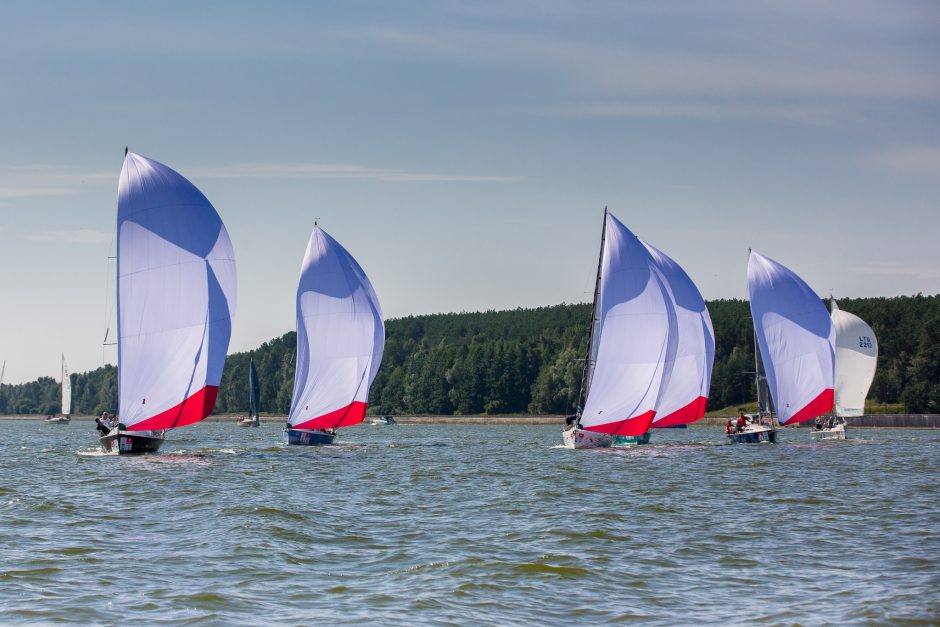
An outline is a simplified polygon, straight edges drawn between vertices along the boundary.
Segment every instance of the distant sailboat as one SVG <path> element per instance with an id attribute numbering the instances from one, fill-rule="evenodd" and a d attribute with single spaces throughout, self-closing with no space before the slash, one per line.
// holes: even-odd
<path id="1" fill-rule="evenodd" d="M 656 406 L 667 371 L 667 361 L 675 358 L 677 318 L 670 293 L 648 250 L 636 236 L 605 209 L 591 327 L 582 385 L 584 405 L 572 424 L 563 433 L 563 444 L 569 448 L 591 448 L 611 446 L 618 435 L 640 439 L 646 437 L 656 414 Z"/>
<path id="2" fill-rule="evenodd" d="M 260 387 L 256 369 L 252 358 L 250 359 L 249 368 L 249 415 L 245 418 L 239 420 L 236 424 L 241 427 L 260 426 L 260 418 L 259 414 L 260 408 Z"/>
<path id="3" fill-rule="evenodd" d="M 363 421 L 367 406 L 369 388 L 378 371 L 383 354 L 385 334 L 381 309 L 371 283 L 355 259 L 334 239 L 317 225 L 311 234 L 301 270 L 296 299 L 297 329 L 297 352 L 294 389 L 286 433 L 287 444 L 298 445 L 332 444 L 338 428 L 352 426 Z"/>
<path id="4" fill-rule="evenodd" d="M 730 442 L 774 441 L 775 431 L 772 425 L 763 425 L 764 410 L 775 410 L 780 426 L 812 419 L 833 409 L 834 376 L 833 326 L 825 307 L 818 296 L 800 277 L 779 263 L 752 251 L 748 262 L 748 284 L 752 319 L 755 331 L 758 393 L 765 381 L 770 398 L 758 400 L 763 404 L 755 425 L 749 425 L 745 432 L 729 433 Z"/>
<path id="5" fill-rule="evenodd" d="M 49 424 L 69 424 L 71 420 L 70 414 L 71 412 L 71 399 L 72 393 L 70 376 L 64 355 L 62 353 L 61 360 L 61 415 L 53 417 L 46 418 L 45 422 Z"/>
<path id="6" fill-rule="evenodd" d="M 165 430 L 196 423 L 209 415 L 214 408 L 229 343 L 236 291 L 235 261 L 229 236 L 219 215 L 202 193 L 185 178 L 165 165 L 132 153 L 126 153 L 119 183 L 117 229 L 117 270 L 119 425 L 99 440 L 103 448 L 124 454 L 155 453 L 163 443 Z"/>
<path id="7" fill-rule="evenodd" d="M 827 438 L 846 439 L 846 423 L 845 418 L 863 416 L 865 401 L 877 368 L 878 345 L 873 329 L 859 317 L 851 313 L 840 309 L 834 299 L 830 299 L 831 305 L 831 317 L 835 332 L 834 419 L 832 424 L 821 424 L 812 432 L 814 436 L 822 436 Z"/>

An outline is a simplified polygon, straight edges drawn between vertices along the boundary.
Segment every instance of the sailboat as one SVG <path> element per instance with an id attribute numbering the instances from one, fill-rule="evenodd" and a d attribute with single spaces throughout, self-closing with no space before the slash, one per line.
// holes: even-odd
<path id="1" fill-rule="evenodd" d="M 667 361 L 675 360 L 677 318 L 669 290 L 645 245 L 605 208 L 598 268 L 587 353 L 582 381 L 583 407 L 562 434 L 564 445 L 569 448 L 594 448 L 611 446 L 617 436 L 637 438 L 637 444 L 648 433 L 654 419 L 664 377 L 668 376 Z"/>
<path id="2" fill-rule="evenodd" d="M 117 292 L 119 425 L 99 439 L 103 450 L 126 454 L 154 453 L 163 445 L 166 430 L 193 424 L 207 417 L 214 408 L 229 343 L 236 295 L 236 271 L 232 246 L 224 224 L 210 202 L 192 183 L 164 164 L 126 151 L 118 188 L 117 237 Z"/>
<path id="3" fill-rule="evenodd" d="M 728 434 L 729 443 L 776 441 L 776 431 L 773 427 L 773 416 L 768 416 L 771 425 L 764 424 L 764 412 L 775 411 L 778 424 L 787 425 L 812 419 L 833 409 L 834 391 L 834 332 L 832 322 L 820 298 L 797 274 L 775 261 L 751 250 L 748 265 L 748 283 L 751 313 L 755 336 L 756 373 L 760 408 L 756 420 L 743 429 Z M 760 398 L 762 388 L 767 389 L 766 398 Z"/>
<path id="4" fill-rule="evenodd" d="M 846 439 L 846 418 L 864 415 L 864 404 L 877 367 L 878 344 L 873 329 L 859 317 L 851 313 L 840 309 L 835 300 L 830 297 L 831 309 L 831 317 L 835 332 L 834 416 L 831 422 L 817 424 L 811 434 L 829 439 Z"/>
<path id="5" fill-rule="evenodd" d="M 289 445 L 321 445 L 334 443 L 337 429 L 362 423 L 367 408 L 369 388 L 379 369 L 384 349 L 385 332 L 381 309 L 369 279 L 349 252 L 315 223 L 303 260 L 296 297 L 297 347 L 294 390 L 285 436 Z"/>
<path id="6" fill-rule="evenodd" d="M 260 408 L 260 388 L 256 369 L 252 358 L 250 359 L 249 368 L 249 415 L 235 423 L 241 427 L 255 427 L 260 426 L 260 418 L 259 414 Z"/>
<path id="7" fill-rule="evenodd" d="M 71 410 L 71 399 L 72 393 L 70 376 L 64 355 L 62 353 L 61 360 L 61 375 L 62 379 L 61 386 L 61 415 L 53 417 L 49 417 L 44 420 L 48 424 L 69 424 L 71 420 L 70 414 Z"/>
<path id="8" fill-rule="evenodd" d="M 654 271 L 667 291 L 670 319 L 675 315 L 675 326 L 670 328 L 670 338 L 665 359 L 665 371 L 659 390 L 651 429 L 683 427 L 705 416 L 715 352 L 714 333 L 710 317 L 703 297 L 686 272 L 672 259 L 660 250 L 640 240 L 651 256 Z M 642 436 L 616 436 L 614 445 L 649 443 L 651 430 Z"/>

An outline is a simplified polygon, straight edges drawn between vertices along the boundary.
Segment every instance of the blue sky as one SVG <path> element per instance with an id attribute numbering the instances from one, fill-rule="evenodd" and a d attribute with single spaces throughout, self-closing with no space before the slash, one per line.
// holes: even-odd
<path id="1" fill-rule="evenodd" d="M 244 350 L 293 328 L 295 281 L 314 218 L 352 252 L 371 278 L 387 316 L 586 301 L 592 289 L 602 212 L 606 204 L 631 229 L 681 263 L 707 298 L 744 297 L 748 246 L 793 268 L 821 294 L 868 296 L 940 292 L 940 5 L 929 2 L 522 2 L 160 2 L 5 2 L 0 12 L 0 261 L 5 270 L 0 318 L 0 360 L 7 360 L 6 383 L 56 373 L 63 350 L 75 372 L 113 361 L 115 351 L 101 347 L 114 285 L 107 262 L 114 229 L 116 184 L 125 146 L 177 169 L 203 190 L 225 220 L 234 244 L 239 271 L 239 299 L 231 350 Z"/>

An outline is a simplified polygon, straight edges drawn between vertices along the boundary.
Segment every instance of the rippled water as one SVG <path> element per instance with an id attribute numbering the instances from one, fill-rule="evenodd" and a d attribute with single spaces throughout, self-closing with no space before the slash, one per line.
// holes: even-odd
<path id="1" fill-rule="evenodd" d="M 698 622 L 867 623 L 940 620 L 940 515 L 938 497 L 940 431 L 856 430 L 848 442 L 813 444 L 806 431 L 786 430 L 779 445 L 726 446 L 720 429 L 657 431 L 653 446 L 619 451 L 574 451 L 558 448 L 559 428 L 535 426 L 360 426 L 342 431 L 336 447 L 304 448 L 282 446 L 279 424 L 244 430 L 221 422 L 176 430 L 158 457 L 132 458 L 97 454 L 92 422 L 62 426 L 0 421 L 0 622 L 100 622 L 245 623 L 378 622 L 398 624 L 483 623 L 603 623 L 638 619 L 665 624 Z"/>

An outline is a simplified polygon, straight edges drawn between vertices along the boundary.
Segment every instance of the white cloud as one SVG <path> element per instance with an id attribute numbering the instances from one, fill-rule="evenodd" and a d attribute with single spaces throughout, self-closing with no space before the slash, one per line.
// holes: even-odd
<path id="1" fill-rule="evenodd" d="M 7 186 L 0 184 L 0 198 L 19 198 L 42 197 L 69 195 L 77 192 L 74 188 L 49 186 L 41 187 Z"/>
<path id="2" fill-rule="evenodd" d="M 298 179 L 369 180 L 381 182 L 512 182 L 518 178 L 510 176 L 437 173 L 343 164 L 284 163 L 280 164 L 237 164 L 217 166 L 193 167 L 179 166 L 181 172 L 190 179 L 209 178 L 253 178 L 264 179 L 285 178 Z M 81 186 L 116 185 L 118 177 L 116 171 L 90 170 L 83 171 L 68 167 L 38 166 L 25 166 L 0 171 L 0 198 L 19 198 L 76 194 L 82 191 Z"/>
<path id="3" fill-rule="evenodd" d="M 451 28 L 410 29 L 384 26 L 352 29 L 342 34 L 347 38 L 409 49 L 471 63 L 542 70 L 557 76 L 561 73 L 592 88 L 633 97 L 773 97 L 902 99 L 940 101 L 940 85 L 931 59 L 910 56 L 903 52 L 891 54 L 861 46 L 824 41 L 742 39 L 730 47 L 668 48 L 630 44 L 619 45 L 563 39 L 523 33 Z"/>
<path id="4" fill-rule="evenodd" d="M 516 180 L 514 177 L 483 175 L 449 174 L 430 173 L 342 164 L 312 164 L 297 163 L 293 164 L 250 164 L 186 169 L 188 176 L 208 178 L 297 178 L 373 180 L 387 182 L 508 182 Z"/>
<path id="5" fill-rule="evenodd" d="M 897 172 L 933 175 L 940 175 L 940 147 L 922 146 L 911 146 L 887 150 L 872 156 L 870 161 L 883 168 Z"/>
<path id="6" fill-rule="evenodd" d="M 23 239 L 40 242 L 69 243 L 106 243 L 111 241 L 113 237 L 113 233 L 87 229 L 78 229 L 76 230 L 49 230 L 23 236 Z"/>
<path id="7" fill-rule="evenodd" d="M 791 104 L 720 102 L 681 103 L 677 102 L 640 102 L 629 103 L 593 104 L 538 108 L 530 111 L 534 114 L 564 117 L 613 117 L 636 118 L 680 118 L 699 119 L 742 118 L 761 119 L 802 124 L 834 125 L 857 116 L 857 112 L 850 107 L 831 104 Z"/>
<path id="8" fill-rule="evenodd" d="M 871 262 L 855 269 L 855 271 L 866 274 L 871 274 L 885 276 L 894 276 L 909 277 L 922 280 L 935 279 L 940 279 L 940 266 L 920 265 L 906 265 L 896 262 Z"/>

